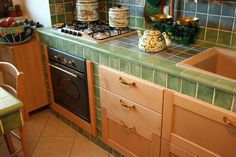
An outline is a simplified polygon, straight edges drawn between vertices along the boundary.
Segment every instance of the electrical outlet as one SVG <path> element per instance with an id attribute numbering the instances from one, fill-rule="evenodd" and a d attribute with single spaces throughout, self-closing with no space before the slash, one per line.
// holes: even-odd
<path id="1" fill-rule="evenodd" d="M 163 11 L 163 12 L 165 15 L 169 15 L 170 13 L 170 6 L 164 6 Z"/>

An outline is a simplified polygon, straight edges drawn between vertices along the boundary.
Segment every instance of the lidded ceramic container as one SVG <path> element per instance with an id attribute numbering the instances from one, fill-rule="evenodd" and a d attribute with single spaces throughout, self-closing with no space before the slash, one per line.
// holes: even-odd
<path id="1" fill-rule="evenodd" d="M 86 22 L 90 22 L 99 20 L 99 16 L 98 9 L 99 9 L 98 0 L 77 0 L 76 6 L 77 14 L 77 20 L 79 21 Z"/>
<path id="2" fill-rule="evenodd" d="M 109 9 L 109 25 L 112 27 L 127 27 L 129 24 L 130 17 L 129 12 L 129 8 L 122 7 L 118 6 L 120 7 L 114 7 Z"/>
<path id="3" fill-rule="evenodd" d="M 156 53 L 161 51 L 167 48 L 167 46 L 171 45 L 171 41 L 165 32 L 162 33 L 158 30 L 145 30 L 143 34 L 141 31 L 137 31 L 139 36 L 139 40 L 138 45 L 139 49 L 145 52 Z"/>

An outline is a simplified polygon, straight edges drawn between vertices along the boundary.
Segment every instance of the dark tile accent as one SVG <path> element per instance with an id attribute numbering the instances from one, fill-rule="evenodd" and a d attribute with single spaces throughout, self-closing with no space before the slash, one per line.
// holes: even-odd
<path id="1" fill-rule="evenodd" d="M 232 30 L 234 19 L 232 18 L 221 17 L 220 29 L 229 31 L 233 31 Z"/>
<path id="2" fill-rule="evenodd" d="M 135 16 L 136 7 L 132 5 L 129 6 L 129 11 L 131 16 Z"/>
<path id="3" fill-rule="evenodd" d="M 55 3 L 63 3 L 63 0 L 55 0 Z"/>
<path id="4" fill-rule="evenodd" d="M 200 0 L 197 4 L 197 12 L 202 13 L 203 13 L 207 14 L 208 8 L 208 3 L 209 2 Z"/>
<path id="5" fill-rule="evenodd" d="M 176 0 L 175 7 L 176 10 L 184 10 L 184 2 L 185 4 L 184 0 Z"/>
<path id="6" fill-rule="evenodd" d="M 199 19 L 199 25 L 205 27 L 206 25 L 206 21 L 207 15 L 200 14 L 196 14 L 196 17 L 200 18 Z"/>
<path id="7" fill-rule="evenodd" d="M 214 3 L 210 3 L 209 8 L 209 14 L 220 15 L 221 13 L 221 6 L 218 4 Z"/>
<path id="8" fill-rule="evenodd" d="M 220 16 L 209 15 L 208 18 L 207 27 L 210 28 L 216 28 L 216 30 L 219 26 Z"/>
<path id="9" fill-rule="evenodd" d="M 136 7 L 136 11 L 135 16 L 143 17 L 144 15 L 144 7 L 138 7 L 140 6 Z"/>
<path id="10" fill-rule="evenodd" d="M 236 3 L 223 2 L 223 6 L 222 15 L 227 16 L 234 16 L 235 15 L 235 11 Z"/>
<path id="11" fill-rule="evenodd" d="M 196 3 L 192 1 L 187 1 L 189 2 L 185 3 L 185 11 L 195 12 L 196 10 Z"/>
<path id="12" fill-rule="evenodd" d="M 73 10 L 73 8 L 72 3 L 65 3 L 65 12 L 72 12 Z"/>

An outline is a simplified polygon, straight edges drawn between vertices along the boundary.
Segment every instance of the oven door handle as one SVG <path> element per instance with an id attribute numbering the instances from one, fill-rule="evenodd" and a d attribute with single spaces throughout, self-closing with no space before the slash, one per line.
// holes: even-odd
<path id="1" fill-rule="evenodd" d="M 77 78 L 77 75 L 67 71 L 56 66 L 51 64 L 48 65 L 54 68 L 64 72 L 72 76 Z"/>

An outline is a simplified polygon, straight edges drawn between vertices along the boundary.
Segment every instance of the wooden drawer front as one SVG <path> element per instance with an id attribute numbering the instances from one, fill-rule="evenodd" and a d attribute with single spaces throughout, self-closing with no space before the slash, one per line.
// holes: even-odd
<path id="1" fill-rule="evenodd" d="M 183 149 L 179 147 L 174 144 L 170 143 L 167 141 L 162 139 L 161 142 L 161 157 L 198 157 L 194 155 L 186 150 Z"/>
<path id="2" fill-rule="evenodd" d="M 162 115 L 138 104 L 121 97 L 106 90 L 102 89 L 100 90 L 101 98 L 101 105 L 109 111 L 121 116 L 122 117 L 124 117 L 136 125 L 146 129 L 151 132 L 157 134 L 155 135 L 161 136 L 161 125 Z"/>
<path id="3" fill-rule="evenodd" d="M 173 99 L 167 98 L 164 105 L 163 116 L 163 128 L 162 132 L 163 138 L 180 147 L 191 152 L 193 154 L 200 157 L 214 157 L 218 156 L 225 157 L 235 157 L 236 153 L 236 127 L 230 126 L 224 122 L 223 117 L 227 117 L 229 122 L 233 123 L 231 124 L 236 126 L 236 114 L 218 107 L 214 106 L 187 96 L 183 95 L 179 93 L 175 93 L 172 95 Z M 169 100 L 173 100 L 172 102 Z"/>
<path id="4" fill-rule="evenodd" d="M 147 157 L 151 157 L 152 155 L 152 134 L 149 132 L 143 129 L 139 128 L 133 124 L 132 124 L 126 120 L 119 118 L 113 114 L 109 112 L 107 112 L 108 124 L 108 139 L 111 143 L 115 143 L 120 146 L 122 147 L 132 154 L 134 154 L 130 156 Z"/>
<path id="5" fill-rule="evenodd" d="M 162 88 L 162 87 L 135 77 L 129 75 L 103 66 L 99 66 L 100 81 L 100 85 L 101 87 L 127 98 L 145 106 L 146 107 L 160 113 L 162 113 L 163 94 L 164 88 Z M 128 83 L 134 83 L 134 85 L 126 85 L 125 82 Z"/>

